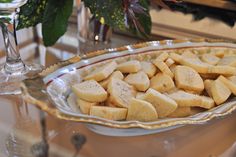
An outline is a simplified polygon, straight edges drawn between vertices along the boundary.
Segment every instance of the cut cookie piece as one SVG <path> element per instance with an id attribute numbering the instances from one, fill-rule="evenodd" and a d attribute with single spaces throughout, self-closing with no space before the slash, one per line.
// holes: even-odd
<path id="1" fill-rule="evenodd" d="M 136 95 L 136 91 L 133 86 L 132 86 L 125 82 L 119 79 L 112 78 L 108 85 L 108 91 L 110 95 L 111 102 L 117 106 L 121 107 L 128 108 L 129 105 L 132 98 L 134 98 Z"/>
<path id="2" fill-rule="evenodd" d="M 141 65 L 139 61 L 135 60 L 130 60 L 132 61 L 129 61 L 122 63 L 117 66 L 117 70 L 121 71 L 123 73 L 134 73 L 139 71 L 140 69 L 141 71 Z"/>
<path id="3" fill-rule="evenodd" d="M 106 64 L 101 67 L 98 68 L 85 77 L 84 76 L 84 80 L 92 80 L 101 81 L 107 78 L 108 78 L 109 75 L 116 69 L 117 65 L 118 64 L 114 61 L 111 62 Z"/>
<path id="4" fill-rule="evenodd" d="M 133 98 L 131 101 L 130 105 L 128 109 L 127 120 L 134 120 L 146 122 L 151 121 L 157 120 L 158 116 L 158 115 L 154 107 L 148 102 L 138 99 Z"/>
<path id="5" fill-rule="evenodd" d="M 162 93 L 165 92 L 167 92 L 173 89 L 175 86 L 174 82 L 170 76 L 163 73 L 159 73 L 151 79 L 150 88 L 152 88 Z"/>
<path id="6" fill-rule="evenodd" d="M 99 117 L 111 120 L 125 120 L 127 115 L 127 109 L 123 108 L 110 107 L 104 106 L 92 106 L 90 110 L 90 115 Z"/>
<path id="7" fill-rule="evenodd" d="M 139 91 L 145 91 L 149 88 L 150 84 L 150 81 L 147 75 L 147 74 L 142 71 L 139 72 L 130 74 L 123 80 L 126 82 L 131 85 L 132 85 Z"/>
<path id="8" fill-rule="evenodd" d="M 196 91 L 198 93 L 202 92 L 204 89 L 204 85 L 203 81 L 201 77 L 193 68 L 185 66 L 177 66 L 175 69 L 175 76 L 176 86 L 181 89 L 192 91 Z"/>
<path id="9" fill-rule="evenodd" d="M 89 80 L 81 83 L 76 84 L 72 86 L 72 91 L 81 99 L 86 100 L 84 101 L 95 102 L 102 102 L 106 100 L 107 98 L 107 93 L 102 87 L 100 84 L 93 80 Z"/>

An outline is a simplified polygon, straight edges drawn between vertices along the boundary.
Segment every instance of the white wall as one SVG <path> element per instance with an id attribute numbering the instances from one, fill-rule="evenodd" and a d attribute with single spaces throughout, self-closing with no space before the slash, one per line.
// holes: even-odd
<path id="1" fill-rule="evenodd" d="M 151 14 L 153 22 L 153 27 L 152 32 L 155 34 L 173 38 L 195 37 L 201 37 L 220 38 L 227 39 L 236 40 L 236 25 L 232 28 L 220 21 L 214 20 L 207 18 L 204 19 L 200 21 L 193 21 L 193 18 L 191 14 L 185 15 L 183 13 L 170 11 L 164 9 L 160 11 L 155 10 L 151 10 Z"/>

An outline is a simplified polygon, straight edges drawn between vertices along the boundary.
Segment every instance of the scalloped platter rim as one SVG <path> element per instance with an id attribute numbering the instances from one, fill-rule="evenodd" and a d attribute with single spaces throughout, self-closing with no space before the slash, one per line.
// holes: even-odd
<path id="1" fill-rule="evenodd" d="M 60 62 L 46 69 L 40 73 L 38 77 L 25 80 L 22 84 L 23 96 L 24 99 L 31 104 L 35 105 L 44 111 L 60 119 L 86 123 L 86 126 L 91 130 L 99 134 L 110 136 L 136 136 L 156 133 L 172 129 L 189 124 L 202 124 L 207 122 L 216 117 L 220 117 L 225 116 L 233 112 L 236 108 L 236 98 L 231 99 L 225 103 L 210 110 L 202 112 L 192 116 L 181 118 L 168 118 L 162 119 L 152 122 L 126 121 L 114 121 L 88 115 L 81 114 L 77 106 L 73 103 L 67 104 L 67 97 L 71 91 L 70 86 L 80 80 L 82 75 L 91 69 L 92 65 L 101 64 L 110 60 L 120 58 L 132 59 L 132 57 L 139 57 L 140 54 L 148 53 L 154 50 L 158 51 L 165 50 L 169 50 L 187 48 L 215 47 L 236 49 L 236 44 L 219 40 L 196 39 L 194 40 L 174 40 L 156 41 L 141 43 L 133 45 L 129 45 L 118 48 L 115 48 L 92 52 L 82 57 L 78 56 L 72 58 L 66 61 Z"/>

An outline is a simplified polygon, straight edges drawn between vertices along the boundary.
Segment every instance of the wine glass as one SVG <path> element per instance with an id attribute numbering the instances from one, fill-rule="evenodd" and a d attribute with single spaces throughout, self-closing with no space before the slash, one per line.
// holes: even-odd
<path id="1" fill-rule="evenodd" d="M 42 66 L 35 64 L 25 64 L 21 59 L 18 46 L 16 35 L 16 27 L 17 27 L 20 8 L 23 5 L 28 1 L 26 0 L 0 0 L 0 25 L 2 29 L 3 39 L 4 37 L 4 42 L 6 50 L 6 62 L 0 69 L 0 95 L 11 94 L 19 94 L 21 93 L 20 86 L 20 81 L 21 81 L 27 78 L 32 77 L 36 75 L 42 70 Z"/>

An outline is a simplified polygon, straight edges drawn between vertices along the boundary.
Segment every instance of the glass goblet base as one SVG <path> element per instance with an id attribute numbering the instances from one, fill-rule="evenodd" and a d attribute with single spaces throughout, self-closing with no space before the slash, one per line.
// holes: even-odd
<path id="1" fill-rule="evenodd" d="M 42 66 L 38 64 L 34 64 L 30 63 L 31 64 L 25 63 L 27 64 L 23 64 L 23 69 L 19 69 L 19 71 L 16 71 L 12 73 L 9 73 L 6 68 L 5 65 L 0 67 L 0 95 L 21 94 L 21 92 L 22 92 L 20 87 L 21 81 L 25 79 L 30 78 L 37 76 L 39 72 L 41 72 L 43 68 Z"/>

